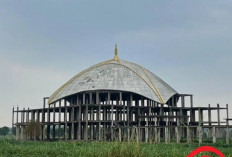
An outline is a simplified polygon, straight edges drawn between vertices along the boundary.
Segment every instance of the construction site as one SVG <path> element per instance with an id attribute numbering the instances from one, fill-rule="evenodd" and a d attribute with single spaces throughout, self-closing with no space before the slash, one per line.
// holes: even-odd
<path id="1" fill-rule="evenodd" d="M 37 140 L 50 141 L 57 140 L 96 141 L 120 141 L 118 142 L 128 141 L 165 143 L 176 142 L 186 142 L 190 143 L 197 139 L 199 143 L 203 143 L 205 138 L 211 139 L 214 144 L 219 139 L 225 139 L 228 144 L 230 140 L 230 130 L 232 127 L 229 122 L 232 120 L 229 116 L 228 104 L 221 105 L 217 104 L 204 107 L 194 105 L 193 94 L 180 94 L 160 78 L 148 70 L 137 64 L 119 59 L 117 45 L 115 47 L 114 58 L 95 65 L 79 73 L 62 86 L 49 97 L 44 98 L 42 107 L 37 109 L 21 108 L 13 108 L 12 115 L 12 124 L 16 129 L 16 140 Z M 30 126 L 34 129 L 29 130 Z"/>

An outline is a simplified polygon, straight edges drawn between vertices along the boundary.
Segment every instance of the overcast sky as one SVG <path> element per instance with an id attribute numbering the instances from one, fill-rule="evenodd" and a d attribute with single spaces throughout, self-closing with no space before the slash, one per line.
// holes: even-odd
<path id="1" fill-rule="evenodd" d="M 103 0 L 94 1 L 86 0 L 41 0 L 37 1 L 21 0 L 0 0 L 0 7 L 0 126 L 11 126 L 12 107 L 38 108 L 42 107 L 42 101 L 43 97 L 49 96 L 72 77 L 81 71 L 97 63 L 114 57 L 114 44 L 118 43 L 119 58 L 140 64 L 160 77 L 180 93 L 194 94 L 194 106 L 205 106 L 209 104 L 215 105 L 219 103 L 223 105 L 230 104 L 230 113 L 232 113 L 232 45 L 232 2 L 228 0 L 187 0 L 155 0 L 138 1 L 134 0 L 119 0 L 115 1 Z"/>

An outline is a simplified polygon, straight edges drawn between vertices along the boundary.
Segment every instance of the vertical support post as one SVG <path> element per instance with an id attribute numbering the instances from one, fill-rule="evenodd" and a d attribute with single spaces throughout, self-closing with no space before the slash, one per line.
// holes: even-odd
<path id="1" fill-rule="evenodd" d="M 55 140 L 56 134 L 56 130 L 55 119 L 55 115 L 56 111 L 55 113 L 56 103 L 54 101 L 53 112 L 53 140 Z"/>
<path id="2" fill-rule="evenodd" d="M 229 146 L 230 134 L 229 127 L 227 125 L 226 132 L 226 142 Z"/>
<path id="3" fill-rule="evenodd" d="M 64 100 L 64 104 L 65 108 L 64 119 L 65 124 L 64 127 L 64 139 L 67 140 L 68 136 L 67 138 L 68 134 L 67 136 L 67 102 L 65 98 Z"/>
<path id="4" fill-rule="evenodd" d="M 71 139 L 74 140 L 74 126 L 75 128 L 74 123 L 74 107 L 73 98 L 71 102 L 72 102 L 71 106 L 72 104 L 71 117 L 71 124 L 72 122 L 71 127 Z"/>
<path id="5" fill-rule="evenodd" d="M 216 128 L 217 127 L 213 126 L 213 130 L 212 134 L 213 138 L 213 143 L 216 143 Z"/>
<path id="6" fill-rule="evenodd" d="M 81 103 L 79 101 L 79 94 L 77 97 L 78 112 L 78 129 L 77 140 L 79 140 L 80 142 L 81 138 L 81 126 L 82 117 L 81 113 L 82 115 L 81 107 Z"/>
<path id="7" fill-rule="evenodd" d="M 185 98 L 182 94 L 181 99 L 181 106 L 182 108 L 185 107 Z"/>
<path id="8" fill-rule="evenodd" d="M 48 107 L 47 112 L 47 140 L 50 140 L 50 112 Z M 33 115 L 33 111 L 32 114 Z M 32 117 L 33 117 L 34 116 L 32 116 Z"/>
<path id="9" fill-rule="evenodd" d="M 193 95 L 191 95 L 190 98 L 190 107 L 193 108 Z"/>
<path id="10" fill-rule="evenodd" d="M 169 142 L 169 135 L 168 126 L 165 126 L 165 143 L 168 144 Z"/>
<path id="11" fill-rule="evenodd" d="M 180 139 L 179 127 L 177 127 L 179 126 L 175 127 L 176 137 L 177 143 L 181 143 L 180 142 L 181 137 Z"/>
<path id="12" fill-rule="evenodd" d="M 140 140 L 140 132 L 139 131 L 140 127 L 136 127 L 136 140 L 138 144 Z"/>
<path id="13" fill-rule="evenodd" d="M 177 136 L 176 134 L 177 138 L 177 143 L 180 143 L 182 136 L 182 127 L 180 127 L 181 125 L 181 119 L 179 116 L 177 119 L 177 124 L 176 131 L 175 129 Z M 178 117 L 181 113 L 179 112 L 177 112 Z M 181 110 L 180 109 L 180 111 L 181 111 Z"/>
<path id="14" fill-rule="evenodd" d="M 21 125 L 20 138 L 22 140 L 24 140 L 24 127 L 25 126 Z"/>
<path id="15" fill-rule="evenodd" d="M 203 123 L 203 113 L 201 109 L 199 108 L 198 109 L 198 113 L 199 121 L 199 125 L 200 127 Z"/>
<path id="16" fill-rule="evenodd" d="M 146 126 L 145 129 L 145 142 L 148 143 L 148 135 L 149 131 L 148 130 L 148 126 Z"/>
<path id="17" fill-rule="evenodd" d="M 98 127 L 97 125 L 98 132 L 97 130 L 98 136 L 98 138 L 97 138 L 100 142 L 101 140 L 101 117 L 102 119 L 101 114 L 101 105 L 99 96 L 99 92 L 96 92 L 96 104 L 99 105 L 97 115 Z"/>
<path id="18" fill-rule="evenodd" d="M 19 107 L 17 106 L 16 119 L 17 125 L 19 122 Z"/>
<path id="19" fill-rule="evenodd" d="M 208 108 L 208 120 L 210 127 L 212 123 L 211 122 L 211 108 L 209 103 Z"/>
<path id="20" fill-rule="evenodd" d="M 84 140 L 87 141 L 88 139 L 88 105 L 85 101 L 85 93 L 83 93 L 83 102 L 85 106 L 85 127 L 84 131 L 85 129 L 84 134 Z"/>
<path id="21" fill-rule="evenodd" d="M 187 128 L 187 143 L 191 143 L 192 142 L 191 131 L 189 125 Z"/>
<path id="22" fill-rule="evenodd" d="M 61 137 L 61 100 L 59 100 L 59 123 L 58 134 L 58 138 L 60 141 Z"/>
<path id="23" fill-rule="evenodd" d="M 212 124 L 211 111 L 211 107 L 209 103 L 208 108 L 208 125 L 211 126 Z M 211 138 L 212 136 L 212 129 L 210 126 L 208 129 L 208 138 Z"/>
<path id="24" fill-rule="evenodd" d="M 119 142 L 123 141 L 122 140 L 122 135 L 121 128 L 119 128 Z"/>
<path id="25" fill-rule="evenodd" d="M 200 125 L 198 128 L 199 134 L 199 143 L 202 144 L 203 142 L 203 129 Z"/>
<path id="26" fill-rule="evenodd" d="M 25 140 L 26 139 L 25 136 L 25 126 L 26 128 L 25 119 L 25 108 L 23 108 L 22 117 L 22 128 L 21 132 L 22 134 L 22 138 L 20 139 Z M 39 121 L 38 120 L 38 122 L 39 122 Z"/>
<path id="27" fill-rule="evenodd" d="M 149 135 L 148 137 L 149 133 L 149 129 L 148 131 L 149 126 L 148 121 L 149 118 L 147 116 L 146 121 L 145 134 L 145 140 L 146 144 L 148 141 Z"/>
<path id="28" fill-rule="evenodd" d="M 228 104 L 226 104 L 226 108 L 227 116 L 226 125 L 229 126 L 229 119 L 228 121 L 229 117 L 229 111 Z"/>
<path id="29" fill-rule="evenodd" d="M 157 141 L 159 144 L 161 140 L 160 136 L 161 128 L 157 128 L 158 133 L 157 134 Z"/>
<path id="30" fill-rule="evenodd" d="M 94 123 L 93 125 L 94 117 L 94 108 L 92 108 L 91 111 L 90 115 L 91 113 L 91 122 L 92 120 L 91 127 L 91 131 L 90 129 L 91 133 L 90 132 L 91 136 L 90 134 L 91 138 L 92 142 L 93 141 L 94 135 Z"/>
<path id="31" fill-rule="evenodd" d="M 108 105 L 111 105 L 111 109 L 109 109 L 110 116 L 109 119 L 111 122 L 110 131 L 111 135 L 110 133 L 111 140 L 113 140 L 113 103 L 111 103 L 111 94 L 112 93 L 108 92 Z"/>
<path id="32" fill-rule="evenodd" d="M 157 127 L 155 127 L 154 130 L 155 143 L 158 143 L 158 135 L 157 137 L 158 134 Z"/>
<path id="33" fill-rule="evenodd" d="M 217 114 L 218 118 L 217 116 L 218 120 L 218 124 L 220 127 L 220 107 L 218 103 L 217 106 Z"/>
<path id="34" fill-rule="evenodd" d="M 44 139 L 47 138 L 46 129 L 45 116 L 46 111 L 45 113 L 46 110 L 45 109 L 46 103 L 46 99 L 49 99 L 45 97 L 44 99 L 43 97 L 43 104 L 42 117 L 42 140 L 46 140 Z"/>
<path id="35" fill-rule="evenodd" d="M 17 105 L 16 118 L 16 140 L 19 140 L 20 138 L 20 134 L 19 136 L 20 132 L 20 127 L 18 123 L 18 114 L 19 108 Z"/>
<path id="36" fill-rule="evenodd" d="M 46 133 L 45 128 L 45 110 L 46 100 L 47 99 L 43 98 L 43 103 L 42 116 L 42 140 L 45 140 Z M 29 110 L 28 112 L 28 123 L 29 121 Z"/>
<path id="37" fill-rule="evenodd" d="M 128 102 L 127 105 L 127 128 L 128 142 L 130 141 L 130 106 L 132 105 L 133 97 L 132 93 L 130 93 L 130 97 Z"/>
<path id="38" fill-rule="evenodd" d="M 12 130 L 14 127 L 14 106 L 12 109 Z"/>

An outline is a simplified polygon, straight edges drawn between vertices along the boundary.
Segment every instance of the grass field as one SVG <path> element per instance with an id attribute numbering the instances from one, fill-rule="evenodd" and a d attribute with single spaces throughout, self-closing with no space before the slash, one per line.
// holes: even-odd
<path id="1" fill-rule="evenodd" d="M 0 138 L 0 157 L 64 157 L 68 156 L 73 157 L 79 157 L 77 156 L 84 157 L 184 157 L 190 153 L 193 150 L 200 146 L 196 143 L 192 144 L 164 144 L 136 143 L 132 142 L 128 143 L 128 142 L 123 143 L 113 142 L 87 142 L 89 143 L 81 142 L 46 142 L 18 141 L 7 138 Z M 220 141 L 216 144 L 204 144 L 206 145 L 210 145 L 215 147 L 224 153 L 226 157 L 232 157 L 232 145 L 225 145 L 224 141 Z M 203 155 L 212 155 L 210 154 L 200 154 Z"/>

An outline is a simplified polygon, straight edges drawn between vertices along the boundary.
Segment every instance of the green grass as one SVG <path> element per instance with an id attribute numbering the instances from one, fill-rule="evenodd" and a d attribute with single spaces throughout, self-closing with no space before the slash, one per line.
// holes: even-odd
<path id="1" fill-rule="evenodd" d="M 0 138 L 0 157 L 67 157 L 65 156 L 76 157 L 80 156 L 83 157 L 184 157 L 190 153 L 193 150 L 200 146 L 196 143 L 192 144 L 161 144 L 139 143 L 132 142 L 128 143 L 128 142 L 123 143 L 113 142 L 42 142 L 22 141 L 18 141 L 7 138 Z M 232 157 L 232 145 L 226 145 L 224 141 L 220 141 L 216 144 L 203 144 L 206 145 L 210 145 L 215 147 L 224 153 L 226 157 Z M 203 155 L 212 155 L 210 154 L 200 154 Z"/>

